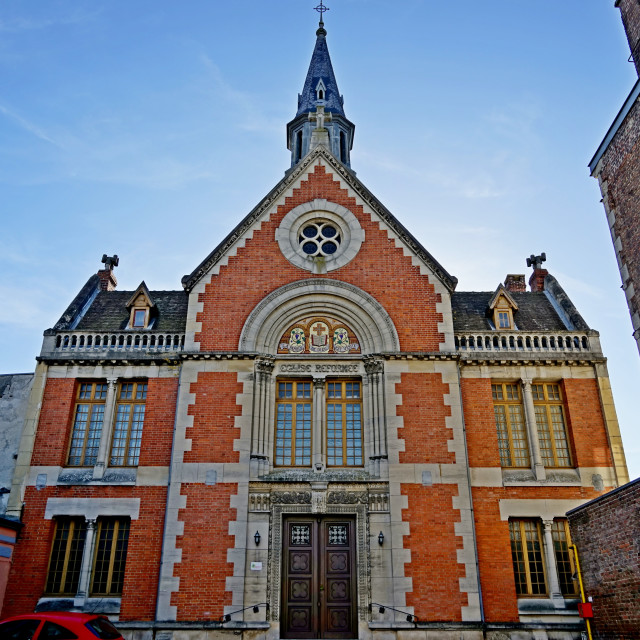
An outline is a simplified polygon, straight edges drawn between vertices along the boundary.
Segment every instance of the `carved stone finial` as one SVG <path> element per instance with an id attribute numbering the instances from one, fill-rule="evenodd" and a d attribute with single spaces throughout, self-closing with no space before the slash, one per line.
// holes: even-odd
<path id="1" fill-rule="evenodd" d="M 103 254 L 101 261 L 105 266 L 105 270 L 111 271 L 119 265 L 119 259 L 117 254 L 111 256 L 107 256 L 107 254 Z"/>
<path id="2" fill-rule="evenodd" d="M 546 261 L 546 253 L 542 252 L 538 257 L 533 254 L 528 258 L 526 259 L 527 267 L 533 266 L 536 270 L 542 268 L 542 263 Z"/>

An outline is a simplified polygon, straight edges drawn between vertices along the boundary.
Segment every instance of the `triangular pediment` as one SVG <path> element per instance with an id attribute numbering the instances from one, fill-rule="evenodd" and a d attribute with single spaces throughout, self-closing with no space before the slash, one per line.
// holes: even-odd
<path id="1" fill-rule="evenodd" d="M 492 311 L 498 307 L 505 308 L 509 308 L 515 311 L 519 310 L 516 302 L 505 287 L 501 283 L 494 293 L 489 303 L 488 309 Z"/>
<path id="2" fill-rule="evenodd" d="M 152 298 L 150 293 L 144 281 L 143 280 L 128 301 L 126 305 L 127 309 L 129 309 L 133 306 L 141 307 L 145 306 L 149 308 L 155 307 L 155 303 Z"/>
<path id="3" fill-rule="evenodd" d="M 451 293 L 457 285 L 457 278 L 450 275 L 430 253 L 364 185 L 353 172 L 340 162 L 329 150 L 322 146 L 318 146 L 306 156 L 294 167 L 283 178 L 265 197 L 191 273 L 182 278 L 183 287 L 189 292 L 222 260 L 251 235 L 253 230 L 292 192 L 294 188 L 312 172 L 318 163 L 322 163 L 360 199 L 365 206 L 387 226 L 404 247 L 429 269 Z"/>

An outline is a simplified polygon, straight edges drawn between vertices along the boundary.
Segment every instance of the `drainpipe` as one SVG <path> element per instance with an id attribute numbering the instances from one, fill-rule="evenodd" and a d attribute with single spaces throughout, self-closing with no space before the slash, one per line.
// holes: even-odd
<path id="1" fill-rule="evenodd" d="M 167 516 L 169 509 L 169 502 L 172 478 L 172 471 L 174 456 L 177 426 L 178 416 L 178 411 L 182 381 L 182 376 L 185 362 L 181 362 L 179 375 L 176 401 L 175 406 L 173 431 L 170 461 L 168 475 L 167 490 L 163 531 L 161 547 L 161 560 L 158 578 L 156 606 L 155 620 L 158 621 L 163 569 L 165 562 L 165 545 L 167 526 Z"/>
<path id="2" fill-rule="evenodd" d="M 458 376 L 458 383 L 460 407 L 462 423 L 464 442 L 465 458 L 468 487 L 470 506 L 470 513 L 472 521 L 473 540 L 478 593 L 481 617 L 481 621 L 483 626 L 483 637 L 485 637 L 485 617 L 480 577 L 478 553 L 477 545 L 475 520 L 472 491 L 470 467 L 469 462 L 468 449 L 466 437 L 466 427 L 464 414 L 462 393 L 461 386 L 461 374 L 460 359 L 456 361 Z"/>
<path id="3" fill-rule="evenodd" d="M 579 559 L 577 548 L 575 544 L 568 545 L 573 552 L 576 565 L 576 571 L 578 579 L 580 591 L 581 601 L 583 604 L 587 602 L 586 601 Z M 588 637 L 589 640 L 593 640 L 593 638 L 591 630 L 590 621 L 588 618 L 584 618 L 586 626 Z"/>

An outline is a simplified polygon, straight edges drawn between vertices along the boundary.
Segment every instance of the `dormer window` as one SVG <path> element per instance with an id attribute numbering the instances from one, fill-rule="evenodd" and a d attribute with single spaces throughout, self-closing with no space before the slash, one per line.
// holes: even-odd
<path id="1" fill-rule="evenodd" d="M 130 312 L 129 320 L 127 329 L 149 329 L 153 323 L 153 313 L 155 305 L 144 282 L 143 281 L 127 303 L 127 307 Z"/>
<path id="2" fill-rule="evenodd" d="M 514 312 L 518 310 L 518 306 L 513 297 L 503 285 L 500 285 L 491 299 L 487 313 L 492 320 L 496 330 L 516 330 L 514 319 Z"/>
<path id="3" fill-rule="evenodd" d="M 316 97 L 318 101 L 323 101 L 325 100 L 326 92 L 326 88 L 322 80 L 320 80 L 317 85 L 316 88 Z"/>

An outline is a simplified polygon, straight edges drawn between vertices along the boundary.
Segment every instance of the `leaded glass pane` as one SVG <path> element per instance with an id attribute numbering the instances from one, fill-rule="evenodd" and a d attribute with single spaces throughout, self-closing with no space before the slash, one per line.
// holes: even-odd
<path id="1" fill-rule="evenodd" d="M 276 406 L 275 464 L 283 466 L 307 466 L 311 465 L 312 443 L 312 382 L 298 381 L 294 382 L 278 382 L 278 396 Z"/>
<path id="2" fill-rule="evenodd" d="M 122 404 L 117 407 L 112 446 L 110 464 L 113 466 L 119 466 L 124 465 L 124 461 L 126 449 L 131 405 L 126 404 Z"/>
<path id="3" fill-rule="evenodd" d="M 76 412 L 73 429 L 69 457 L 69 464 L 73 466 L 80 466 L 83 462 L 84 445 L 88 419 L 89 413 L 90 405 L 81 404 L 76 406 Z"/>
<path id="4" fill-rule="evenodd" d="M 129 521 L 124 519 L 109 519 L 100 519 L 97 534 L 93 577 L 91 591 L 91 595 L 121 595 L 124 578 L 124 572 L 128 542 Z"/>
<path id="5" fill-rule="evenodd" d="M 554 521 L 552 527 L 552 536 L 554 544 L 554 551 L 559 580 L 561 591 L 565 596 L 573 596 L 577 594 L 577 580 L 573 579 L 575 569 L 572 560 L 571 552 L 569 548 L 570 541 L 569 539 L 566 520 Z"/>
<path id="6" fill-rule="evenodd" d="M 535 407 L 536 421 L 540 451 L 543 463 L 546 466 L 555 466 L 548 421 L 546 407 L 545 405 L 539 405 Z"/>
<path id="7" fill-rule="evenodd" d="M 512 446 L 513 458 L 514 466 L 519 467 L 528 467 L 530 462 L 526 428 L 523 417 L 523 410 L 521 405 L 509 405 L 509 419 L 511 428 Z"/>
<path id="8" fill-rule="evenodd" d="M 527 552 L 532 595 L 540 595 L 546 593 L 546 587 L 544 571 L 544 563 L 542 553 L 542 547 L 539 532 L 539 528 L 535 522 L 531 521 L 525 521 L 524 526 L 527 544 Z"/>
<path id="9" fill-rule="evenodd" d="M 497 431 L 499 450 L 501 465 L 505 467 L 511 467 L 512 465 L 511 451 L 510 447 L 506 416 L 506 407 L 503 405 L 494 405 L 494 413 Z"/>
<path id="10" fill-rule="evenodd" d="M 127 460 L 127 464 L 130 466 L 134 466 L 138 465 L 139 461 L 140 450 L 145 411 L 145 405 L 134 405 L 129 442 L 129 448 Z"/>
<path id="11" fill-rule="evenodd" d="M 358 404 L 346 404 L 346 466 L 357 466 L 362 464 L 362 445 L 361 422 L 361 406 Z"/>
<path id="12" fill-rule="evenodd" d="M 517 595 L 521 596 L 542 595 L 546 594 L 546 586 L 540 529 L 539 523 L 531 520 L 517 520 L 509 522 L 512 556 Z"/>
<path id="13" fill-rule="evenodd" d="M 517 384 L 503 384 L 492 384 L 492 394 L 494 402 L 494 415 L 497 431 L 500 460 L 503 467 L 530 467 L 530 458 L 527 434 L 519 387 Z"/>
<path id="14" fill-rule="evenodd" d="M 527 594 L 527 576 L 524 551 L 522 540 L 522 536 L 518 522 L 509 522 L 512 557 L 516 586 L 516 591 L 517 595 Z"/>
<path id="15" fill-rule="evenodd" d="M 47 594 L 64 595 L 75 595 L 78 588 L 83 553 L 86 534 L 85 520 L 77 518 L 58 518 L 56 522 L 56 527 L 45 590 Z"/>
<path id="16" fill-rule="evenodd" d="M 342 457 L 343 439 L 342 421 L 343 407 L 341 404 L 327 404 L 327 461 L 328 465 L 332 466 L 343 465 Z"/>
<path id="17" fill-rule="evenodd" d="M 311 461 L 311 405 L 308 403 L 296 405 L 295 459 L 295 464 L 300 466 L 303 465 L 309 465 Z"/>
<path id="18" fill-rule="evenodd" d="M 277 408 L 276 446 L 276 464 L 281 465 L 290 464 L 291 456 L 292 428 L 293 424 L 292 415 L 293 417 L 293 408 L 291 404 L 280 404 Z"/>
<path id="19" fill-rule="evenodd" d="M 570 466 L 571 461 L 568 446 L 562 408 L 560 405 L 550 405 L 549 410 L 553 433 L 553 437 L 555 446 L 556 462 L 556 466 L 561 467 L 565 467 Z"/>

